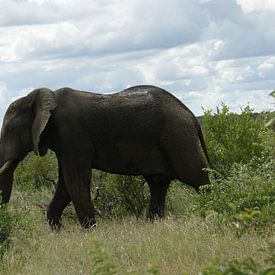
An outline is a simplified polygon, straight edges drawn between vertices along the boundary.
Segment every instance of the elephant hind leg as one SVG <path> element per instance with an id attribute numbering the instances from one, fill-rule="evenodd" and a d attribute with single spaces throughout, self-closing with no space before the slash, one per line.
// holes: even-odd
<path id="1" fill-rule="evenodd" d="M 161 218 L 165 215 L 164 214 L 165 200 L 168 188 L 170 183 L 173 179 L 171 177 L 159 175 L 155 175 L 151 176 L 144 176 L 144 177 L 148 184 L 150 189 L 150 195 L 151 195 L 150 199 L 149 208 L 147 214 L 147 218 L 152 221 L 158 217 Z"/>

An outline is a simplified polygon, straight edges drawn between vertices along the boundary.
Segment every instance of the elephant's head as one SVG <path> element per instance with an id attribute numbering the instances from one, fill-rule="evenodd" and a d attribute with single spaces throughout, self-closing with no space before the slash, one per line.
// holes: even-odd
<path id="1" fill-rule="evenodd" d="M 42 88 L 33 91 L 28 95 L 17 100 L 10 105 L 4 117 L 3 125 L 1 130 L 0 147 L 0 195 L 2 195 L 2 203 L 6 203 L 9 201 L 11 193 L 14 171 L 18 164 L 27 154 L 29 152 L 33 150 L 37 155 L 43 155 L 47 153 L 47 148 L 40 146 L 39 142 L 40 136 L 44 129 L 51 115 L 51 111 L 55 109 L 56 105 L 55 95 L 50 89 Z"/>

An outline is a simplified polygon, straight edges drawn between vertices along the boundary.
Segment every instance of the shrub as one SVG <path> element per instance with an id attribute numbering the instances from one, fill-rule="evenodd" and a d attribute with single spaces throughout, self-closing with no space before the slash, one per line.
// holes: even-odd
<path id="1" fill-rule="evenodd" d="M 274 168 L 274 132 L 265 126 L 265 122 L 270 114 L 259 115 L 254 119 L 250 108 L 246 107 L 240 115 L 230 113 L 227 106 L 223 105 L 221 110 L 217 108 L 217 114 L 212 115 L 211 111 L 207 111 L 203 119 L 203 126 L 211 160 L 215 169 L 220 173 L 220 180 L 212 180 L 211 185 L 202 188 L 202 195 L 194 198 L 196 201 L 194 210 L 202 216 L 220 223 L 228 223 L 235 227 L 238 234 L 242 234 L 246 229 L 251 228 L 261 229 L 274 224 L 275 208 L 275 191 Z"/>
<path id="2" fill-rule="evenodd" d="M 176 180 L 171 183 L 167 194 L 165 210 L 166 215 L 172 215 L 175 217 L 184 217 L 184 219 L 188 219 L 190 215 L 191 213 L 192 215 L 192 209 L 194 205 L 194 198 L 198 196 L 198 195 L 194 188 L 182 183 L 182 182 Z"/>
<path id="3" fill-rule="evenodd" d="M 55 156 L 53 152 L 49 152 L 46 156 L 42 157 L 37 156 L 32 153 L 27 156 L 19 165 L 15 173 L 15 184 L 18 184 L 21 188 L 25 187 L 28 189 L 36 188 L 40 188 L 43 186 L 50 186 L 56 182 L 57 178 L 57 162 Z"/>
<path id="4" fill-rule="evenodd" d="M 95 240 L 93 240 L 92 247 L 89 252 L 88 254 L 91 256 L 92 260 L 92 264 L 93 274 L 105 275 L 118 274 L 116 265 L 115 264 L 111 262 L 111 258 L 110 257 L 106 252 L 102 244 Z"/>
<path id="5" fill-rule="evenodd" d="M 0 205 L 0 271 L 1 275 L 1 262 L 5 253 L 9 249 L 11 242 L 20 239 L 24 240 L 24 244 L 27 235 L 27 241 L 32 234 L 31 225 L 27 216 L 19 211 L 14 209 L 9 210 L 6 205 Z M 14 235 L 16 231 L 16 236 Z"/>
<path id="6" fill-rule="evenodd" d="M 10 243 L 10 238 L 11 232 L 13 228 L 14 216 L 8 211 L 6 206 L 4 205 L 0 205 L 0 262 L 2 258 Z"/>
<path id="7" fill-rule="evenodd" d="M 235 114 L 230 112 L 228 107 L 224 103 L 221 108 L 217 108 L 217 113 L 212 115 L 212 111 L 205 111 L 202 121 L 202 126 L 205 139 L 209 153 L 214 169 L 224 176 L 227 176 L 232 166 L 236 163 L 248 163 L 253 157 L 261 157 L 264 150 L 264 141 L 266 137 L 267 130 L 265 126 L 266 115 L 262 114 L 253 119 L 252 109 L 249 107 L 243 108 L 241 115 Z"/>
<path id="8" fill-rule="evenodd" d="M 218 258 L 213 259 L 211 264 L 203 270 L 200 274 L 203 275 L 218 275 L 227 274 L 251 275 L 249 274 L 270 275 L 275 274 L 275 245 L 273 244 L 263 251 L 266 253 L 265 262 L 264 266 L 251 258 L 247 258 L 242 260 L 228 260 L 222 261 Z"/>
<path id="9" fill-rule="evenodd" d="M 93 193 L 95 196 L 94 203 L 98 213 L 100 215 L 103 217 L 121 217 L 127 215 L 133 215 L 137 217 L 137 218 L 143 215 L 147 205 L 148 197 L 148 191 L 144 185 L 145 182 L 143 178 L 144 177 L 123 176 L 114 174 L 108 174 L 101 171 L 93 170 L 92 185 Z"/>
<path id="10" fill-rule="evenodd" d="M 202 188 L 202 194 L 194 198 L 196 202 L 194 208 L 195 212 L 208 219 L 221 220 L 225 221 L 234 226 L 238 233 L 240 234 L 249 228 L 262 229 L 273 224 L 274 223 L 275 209 L 275 195 L 274 164 L 274 159 L 270 159 L 262 163 L 257 168 L 248 164 L 235 164 L 231 170 L 230 175 L 225 179 L 217 181 L 213 181 L 211 185 Z"/>

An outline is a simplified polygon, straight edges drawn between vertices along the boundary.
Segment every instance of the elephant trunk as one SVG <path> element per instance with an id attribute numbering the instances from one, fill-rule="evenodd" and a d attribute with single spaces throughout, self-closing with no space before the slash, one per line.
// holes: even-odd
<path id="1" fill-rule="evenodd" d="M 8 203 L 11 195 L 13 181 L 13 177 L 14 171 L 16 168 L 18 164 L 18 161 L 12 160 L 7 160 L 2 166 L 0 169 L 0 198 L 3 198 L 0 200 L 0 204 L 7 203 Z"/>

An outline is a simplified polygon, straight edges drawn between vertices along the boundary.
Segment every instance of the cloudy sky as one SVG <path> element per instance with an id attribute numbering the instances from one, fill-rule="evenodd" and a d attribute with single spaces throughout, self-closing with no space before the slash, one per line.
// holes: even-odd
<path id="1" fill-rule="evenodd" d="M 232 111 L 238 111 L 248 103 L 256 112 L 274 107 L 268 93 L 275 89 L 275 0 L 59 0 L 0 0 L 0 120 L 9 102 L 39 87 L 47 87 L 53 89 L 68 86 L 82 90 L 108 93 L 121 90 L 127 87 L 140 84 L 151 84 L 159 86 L 171 92 L 179 98 L 197 115 L 202 114 L 202 107 L 215 109 L 222 102 L 228 104 Z"/>

